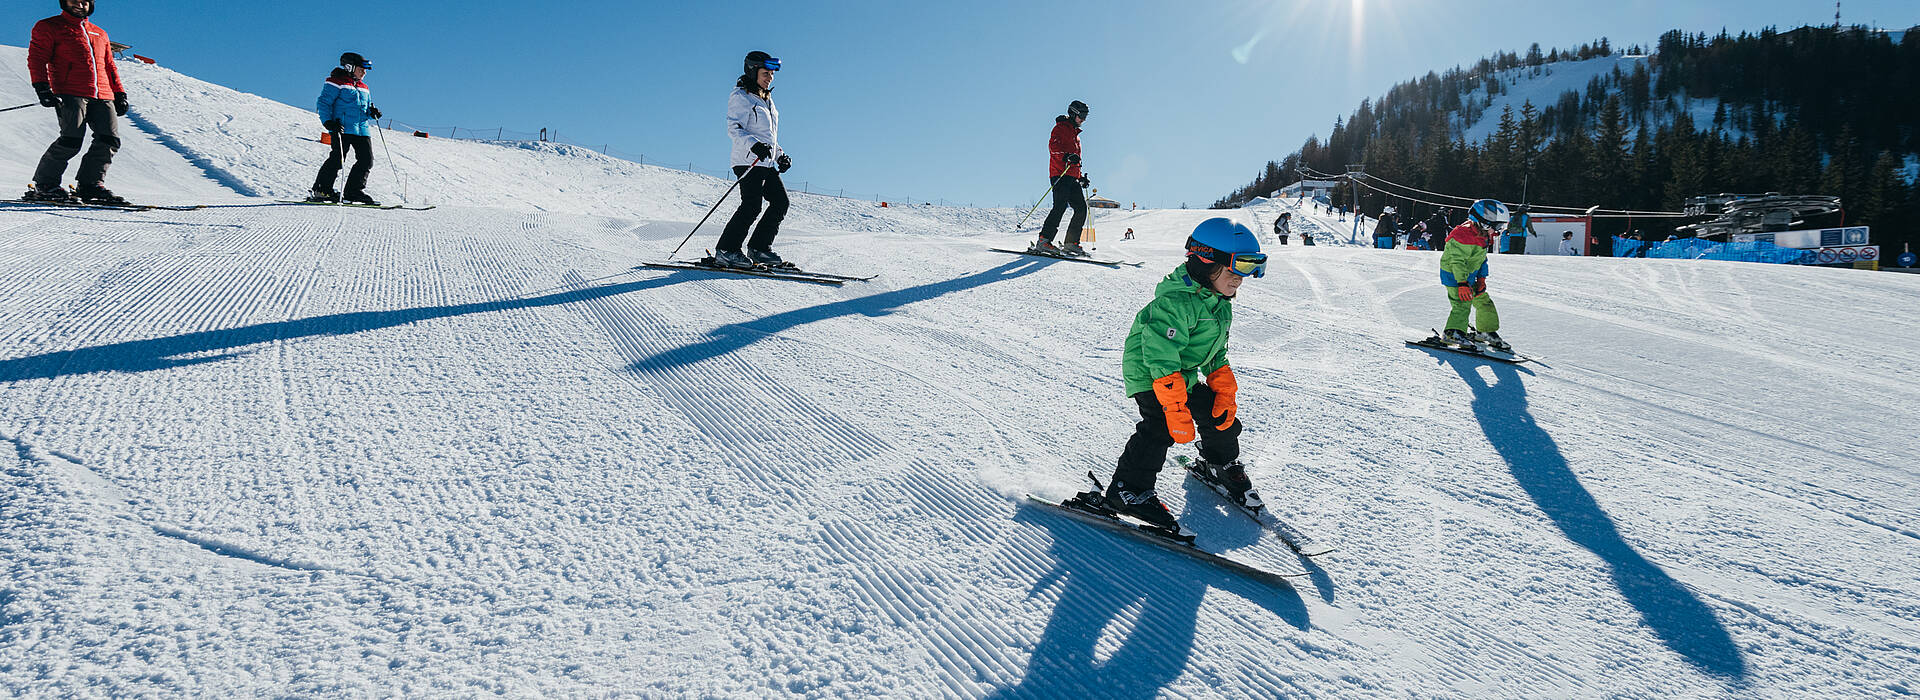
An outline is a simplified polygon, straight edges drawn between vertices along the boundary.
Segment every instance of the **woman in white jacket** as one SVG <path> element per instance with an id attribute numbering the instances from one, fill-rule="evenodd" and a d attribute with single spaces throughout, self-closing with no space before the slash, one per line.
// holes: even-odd
<path id="1" fill-rule="evenodd" d="M 728 99 L 727 128 L 732 144 L 731 161 L 742 195 L 741 204 L 728 222 L 715 248 L 715 263 L 726 267 L 749 268 L 760 266 L 780 267 L 788 265 L 770 248 L 789 206 L 788 196 L 780 175 L 790 168 L 791 160 L 778 145 L 778 114 L 770 95 L 774 72 L 780 69 L 779 60 L 762 51 L 752 51 L 745 57 L 743 74 Z M 762 200 L 766 203 L 764 217 L 762 211 Z"/>

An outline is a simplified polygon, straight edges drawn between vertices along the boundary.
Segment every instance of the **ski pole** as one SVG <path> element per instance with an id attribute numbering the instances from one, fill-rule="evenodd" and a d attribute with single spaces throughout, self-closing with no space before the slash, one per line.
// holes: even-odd
<path id="1" fill-rule="evenodd" d="M 5 112 L 28 108 L 29 107 L 37 106 L 39 103 L 31 103 L 14 107 L 0 108 L 0 112 Z"/>
<path id="2" fill-rule="evenodd" d="M 722 196 L 700 221 L 696 225 L 676 248 L 669 254 L 668 259 L 672 260 L 678 252 L 691 238 L 694 234 L 713 214 L 721 204 L 725 202 L 732 192 L 763 158 L 756 156 L 755 160 L 732 184 Z"/>
<path id="3" fill-rule="evenodd" d="M 1065 177 L 1066 169 L 1063 169 L 1062 173 L 1050 181 L 1050 185 L 1026 215 L 1016 224 L 1015 231 L 1017 233 L 1024 223 L 1037 209 L 1055 187 L 1061 178 Z"/>
<path id="4" fill-rule="evenodd" d="M 396 180 L 401 180 L 397 172 L 397 168 L 394 164 L 391 153 L 384 136 L 385 129 L 379 126 L 377 119 L 374 123 L 374 130 L 379 132 L 382 146 L 385 153 L 386 159 L 390 167 L 390 171 Z M 402 202 L 407 201 L 407 183 L 403 180 L 403 189 L 401 197 Z"/>

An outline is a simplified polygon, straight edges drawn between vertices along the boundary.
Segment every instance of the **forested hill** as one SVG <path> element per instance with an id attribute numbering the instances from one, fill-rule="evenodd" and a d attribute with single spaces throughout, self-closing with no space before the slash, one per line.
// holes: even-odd
<path id="1" fill-rule="evenodd" d="M 1236 206 L 1297 179 L 1296 167 L 1334 173 L 1363 162 L 1369 175 L 1436 192 L 1522 201 L 1580 207 L 1597 204 L 1610 209 L 1677 210 L 1686 197 L 1721 192 L 1768 192 L 1839 195 L 1846 206 L 1845 221 L 1875 225 L 1877 243 L 1894 244 L 1920 223 L 1920 199 L 1912 182 L 1920 157 L 1920 42 L 1901 40 L 1905 34 L 1864 28 L 1807 27 L 1715 36 L 1669 31 L 1650 52 L 1637 46 L 1619 52 L 1606 40 L 1569 51 L 1507 53 L 1400 84 L 1336 122 L 1328 138 L 1309 137 L 1299 150 L 1267 165 L 1254 182 L 1217 201 L 1215 207 Z M 1361 203 L 1371 213 L 1392 202 L 1376 194 Z"/>

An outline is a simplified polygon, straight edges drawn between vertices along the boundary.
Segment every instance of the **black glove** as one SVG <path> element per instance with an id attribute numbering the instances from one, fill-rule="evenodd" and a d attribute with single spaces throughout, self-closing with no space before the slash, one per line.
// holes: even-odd
<path id="1" fill-rule="evenodd" d="M 777 158 L 777 169 L 779 173 L 786 173 L 791 167 L 792 163 L 791 159 L 788 155 L 784 153 Z"/>
<path id="2" fill-rule="evenodd" d="M 1077 181 L 1080 187 L 1084 189 L 1090 187 L 1090 181 L 1085 175 L 1078 177 Z"/>
<path id="3" fill-rule="evenodd" d="M 45 107 L 53 108 L 58 106 L 58 100 L 51 91 L 49 83 L 42 82 L 32 84 L 35 90 L 40 104 Z"/>
<path id="4" fill-rule="evenodd" d="M 376 107 L 369 107 L 368 112 L 369 117 L 376 120 L 382 118 L 382 112 Z"/>
<path id="5" fill-rule="evenodd" d="M 1076 165 L 1081 163 L 1081 157 L 1077 154 L 1071 153 L 1063 154 L 1063 163 L 1070 165 Z"/>
<path id="6" fill-rule="evenodd" d="M 323 125 L 327 131 L 338 134 L 342 132 L 343 128 L 341 123 L 337 118 L 323 121 Z"/>
<path id="7" fill-rule="evenodd" d="M 129 109 L 129 105 L 126 92 L 116 92 L 114 98 L 114 105 L 116 116 L 126 116 Z"/>
<path id="8" fill-rule="evenodd" d="M 767 160 L 772 158 L 772 151 L 770 146 L 765 143 L 755 143 L 750 149 L 750 153 L 762 160 Z"/>

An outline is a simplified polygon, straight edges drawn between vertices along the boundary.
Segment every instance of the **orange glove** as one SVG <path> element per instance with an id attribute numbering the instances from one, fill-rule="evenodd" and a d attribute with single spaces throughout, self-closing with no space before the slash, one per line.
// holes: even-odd
<path id="1" fill-rule="evenodd" d="M 1237 410 L 1236 396 L 1237 392 L 1237 381 L 1230 365 L 1224 365 L 1207 376 L 1207 385 L 1215 394 L 1212 409 L 1212 416 L 1219 419 L 1216 430 L 1227 430 L 1233 426 Z"/>
<path id="2" fill-rule="evenodd" d="M 1468 285 L 1464 285 L 1456 286 L 1456 295 L 1459 300 L 1463 302 L 1471 302 L 1476 296 L 1474 290 Z"/>
<path id="3" fill-rule="evenodd" d="M 1195 425 L 1193 417 L 1186 404 L 1188 397 L 1185 379 L 1179 371 L 1153 381 L 1153 390 L 1163 409 L 1169 433 L 1176 443 L 1189 443 L 1195 440 Z"/>

